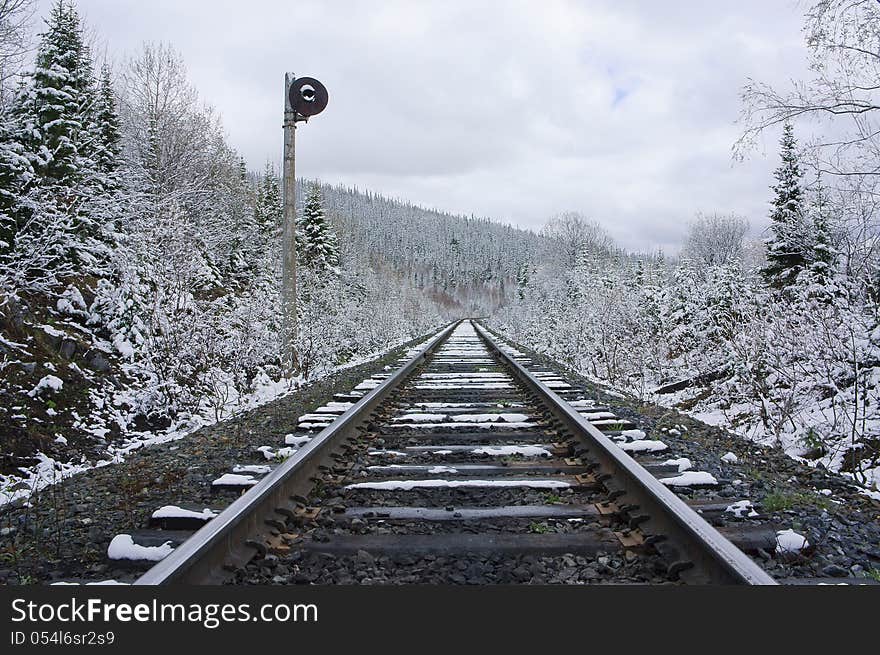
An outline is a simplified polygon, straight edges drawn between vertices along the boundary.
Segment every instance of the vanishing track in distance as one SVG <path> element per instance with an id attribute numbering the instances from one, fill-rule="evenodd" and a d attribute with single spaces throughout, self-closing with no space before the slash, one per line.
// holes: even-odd
<path id="1" fill-rule="evenodd" d="M 175 550 L 138 579 L 137 584 L 200 583 L 242 579 L 240 572 L 268 561 L 284 563 L 284 570 L 306 572 L 274 581 L 312 582 L 321 579 L 313 572 L 337 568 L 335 580 L 346 582 L 525 582 L 549 568 L 557 579 L 604 583 L 701 583 L 776 584 L 745 552 L 771 543 L 776 532 L 769 526 L 709 525 L 735 503 L 730 498 L 681 500 L 668 485 L 713 483 L 703 473 L 680 471 L 677 462 L 656 457 L 653 440 L 553 372 L 535 366 L 528 357 L 503 344 L 480 326 L 466 320 L 437 334 L 397 371 L 367 381 L 299 421 L 299 432 L 287 436 L 287 443 L 300 446 L 280 465 L 240 467 L 254 475 L 223 476 L 235 494 L 244 476 L 252 481 L 247 490 L 215 516 L 181 508 L 158 516 L 144 546 L 174 542 Z"/>

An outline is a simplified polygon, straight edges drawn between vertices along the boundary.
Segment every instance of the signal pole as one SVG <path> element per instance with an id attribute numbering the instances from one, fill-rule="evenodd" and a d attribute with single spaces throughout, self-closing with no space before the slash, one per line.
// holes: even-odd
<path id="1" fill-rule="evenodd" d="M 282 322 L 281 333 L 281 353 L 285 372 L 290 378 L 298 371 L 298 366 L 296 346 L 297 334 L 296 228 L 295 167 L 295 131 L 297 122 L 307 122 L 308 118 L 323 111 L 328 101 L 327 89 L 315 78 L 303 77 L 298 79 L 289 71 L 285 75 L 284 94 L 284 143 L 282 181 L 282 278 L 281 301 Z"/>
<path id="2" fill-rule="evenodd" d="M 286 73 L 284 89 L 284 119 L 283 123 L 284 143 L 282 181 L 282 279 L 281 300 L 282 322 L 282 356 L 285 373 L 288 377 L 292 377 L 297 368 L 296 355 L 297 323 L 296 296 L 297 292 L 296 265 L 295 146 L 296 112 L 290 100 L 290 88 L 295 78 L 293 73 Z"/>

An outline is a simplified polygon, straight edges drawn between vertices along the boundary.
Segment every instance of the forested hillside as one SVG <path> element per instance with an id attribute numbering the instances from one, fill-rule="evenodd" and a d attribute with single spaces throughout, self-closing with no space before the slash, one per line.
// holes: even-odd
<path id="1" fill-rule="evenodd" d="M 501 305 L 515 288 L 517 277 L 534 262 L 541 261 L 547 254 L 546 240 L 532 233 L 483 218 L 462 217 L 423 208 L 404 202 L 340 187 L 324 187 L 326 206 L 342 236 L 340 240 L 345 256 L 359 265 L 392 271 L 410 284 L 426 291 L 443 306 L 459 308 L 467 315 L 481 315 Z"/>

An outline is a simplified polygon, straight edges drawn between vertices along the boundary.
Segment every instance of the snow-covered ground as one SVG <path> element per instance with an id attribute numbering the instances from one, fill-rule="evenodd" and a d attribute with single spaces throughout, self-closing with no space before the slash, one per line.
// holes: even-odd
<path id="1" fill-rule="evenodd" d="M 844 453 L 852 443 L 845 441 L 836 448 L 829 448 L 827 453 L 817 458 L 804 457 L 810 449 L 805 440 L 810 433 L 810 425 L 827 425 L 832 408 L 827 401 L 815 400 L 805 405 L 797 420 L 785 430 L 776 433 L 766 429 L 758 417 L 754 416 L 752 405 L 741 404 L 722 409 L 716 399 L 692 402 L 704 389 L 698 387 L 665 394 L 653 394 L 648 398 L 654 403 L 681 411 L 704 423 L 730 431 L 750 441 L 767 446 L 779 447 L 789 456 L 805 465 L 814 467 L 819 465 L 854 480 L 864 488 L 864 494 L 880 501 L 880 467 L 864 468 L 857 477 L 851 472 L 842 470 Z M 866 419 L 861 428 L 868 433 L 880 434 L 880 421 Z M 683 405 L 691 408 L 681 410 Z"/>
<path id="2" fill-rule="evenodd" d="M 306 382 L 301 378 L 291 378 L 274 381 L 264 376 L 259 382 L 254 392 L 244 397 L 236 397 L 232 392 L 228 401 L 219 413 L 206 409 L 203 413 L 192 416 L 166 430 L 161 431 L 132 433 L 119 443 L 107 445 L 106 457 L 95 462 L 83 461 L 59 461 L 41 452 L 34 455 L 39 462 L 33 466 L 21 469 L 21 475 L 0 475 L 0 506 L 10 502 L 28 497 L 35 492 L 75 475 L 99 468 L 123 462 L 129 454 L 144 447 L 169 443 L 183 438 L 203 427 L 214 424 L 296 392 Z M 334 368 L 319 376 L 311 378 L 311 382 L 382 357 L 406 342 L 402 340 L 382 351 L 356 359 Z M 267 459 L 272 460 L 278 456 L 278 450 L 266 454 Z M 48 381 L 40 389 L 54 386 L 55 382 Z M 409 352 L 414 352 L 420 344 L 413 347 Z"/>

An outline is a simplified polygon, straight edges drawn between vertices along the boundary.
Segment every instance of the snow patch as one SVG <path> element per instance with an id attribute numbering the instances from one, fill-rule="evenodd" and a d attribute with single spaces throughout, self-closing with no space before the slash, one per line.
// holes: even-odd
<path id="1" fill-rule="evenodd" d="M 758 512 L 754 510 L 754 506 L 752 502 L 748 500 L 742 500 L 731 504 L 725 508 L 725 512 L 732 514 L 738 518 L 749 517 L 754 517 L 758 516 Z"/>
<path id="2" fill-rule="evenodd" d="M 807 548 L 810 545 L 805 537 L 791 529 L 776 532 L 776 552 L 781 554 L 788 553 L 797 553 Z"/>
<path id="3" fill-rule="evenodd" d="M 166 542 L 160 546 L 144 546 L 134 543 L 133 538 L 128 534 L 118 534 L 113 538 L 108 547 L 107 554 L 109 559 L 114 560 L 152 561 L 156 562 L 160 561 L 169 555 L 174 549 L 170 542 Z"/>
<path id="4" fill-rule="evenodd" d="M 616 444 L 623 450 L 627 452 L 661 452 L 667 450 L 668 446 L 664 442 L 657 440 L 640 440 L 632 442 L 618 443 Z"/>
<path id="5" fill-rule="evenodd" d="M 531 457 L 543 456 L 550 457 L 552 452 L 541 446 L 537 445 L 516 446 L 508 445 L 502 446 L 488 446 L 476 448 L 471 451 L 472 454 L 499 456 L 517 455 Z M 453 451 L 436 451 L 436 454 L 448 454 Z"/>
<path id="6" fill-rule="evenodd" d="M 154 511 L 151 516 L 154 519 L 191 518 L 207 521 L 217 516 L 217 512 L 215 512 L 210 509 L 206 508 L 199 512 L 183 508 L 173 505 L 166 505 Z"/>
<path id="7" fill-rule="evenodd" d="M 247 487 L 255 485 L 258 481 L 250 475 L 246 475 L 227 473 L 212 482 L 212 486 L 238 486 Z"/>
<path id="8" fill-rule="evenodd" d="M 692 468 L 692 463 L 690 459 L 686 458 L 679 458 L 675 459 L 669 459 L 663 462 L 663 465 L 674 466 L 678 466 L 678 472 L 682 473 Z"/>
<path id="9" fill-rule="evenodd" d="M 264 475 L 269 473 L 272 469 L 269 465 L 236 465 L 233 469 L 233 473 L 242 474 Z"/>
<path id="10" fill-rule="evenodd" d="M 428 471 L 429 474 L 442 474 L 447 473 L 452 474 L 456 474 L 459 472 L 457 468 L 442 465 L 438 465 L 430 468 Z"/>
<path id="11" fill-rule="evenodd" d="M 662 478 L 658 481 L 668 486 L 680 487 L 695 486 L 711 486 L 719 484 L 717 479 L 708 472 L 698 471 L 686 471 L 678 476 L 667 478 Z"/>
<path id="12" fill-rule="evenodd" d="M 59 392 L 63 387 L 63 381 L 55 375 L 45 375 L 27 395 L 33 398 L 42 392 L 43 390 L 48 389 L 54 392 Z"/>

